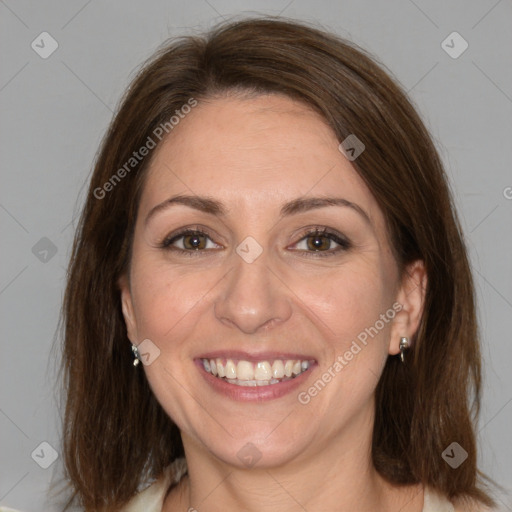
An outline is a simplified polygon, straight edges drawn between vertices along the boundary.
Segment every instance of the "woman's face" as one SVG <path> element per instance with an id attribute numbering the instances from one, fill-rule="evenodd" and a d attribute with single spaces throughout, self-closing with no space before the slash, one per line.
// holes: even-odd
<path id="1" fill-rule="evenodd" d="M 181 430 L 186 446 L 232 465 L 269 467 L 301 460 L 356 442 L 369 443 L 373 420 L 373 394 L 388 354 L 397 354 L 400 336 L 411 336 L 416 328 L 421 305 L 413 283 L 401 282 L 386 232 L 383 215 L 370 191 L 338 147 L 340 141 L 318 115 L 285 96 L 269 95 L 250 99 L 223 98 L 200 103 L 179 124 L 156 150 L 143 190 L 136 224 L 129 280 L 121 280 L 123 310 L 131 341 L 141 345 L 146 376 L 158 401 Z"/>

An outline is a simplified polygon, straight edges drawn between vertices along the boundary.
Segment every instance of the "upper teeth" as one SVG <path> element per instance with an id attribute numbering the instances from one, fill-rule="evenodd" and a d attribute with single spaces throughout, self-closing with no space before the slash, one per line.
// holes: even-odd
<path id="1" fill-rule="evenodd" d="M 208 372 L 216 376 L 228 379 L 236 379 L 246 381 L 269 381 L 273 379 L 296 376 L 308 369 L 310 365 L 310 361 L 306 360 L 283 360 L 277 359 L 272 362 L 266 360 L 253 363 L 245 360 L 238 360 L 217 358 L 215 359 L 202 359 L 204 369 Z"/>

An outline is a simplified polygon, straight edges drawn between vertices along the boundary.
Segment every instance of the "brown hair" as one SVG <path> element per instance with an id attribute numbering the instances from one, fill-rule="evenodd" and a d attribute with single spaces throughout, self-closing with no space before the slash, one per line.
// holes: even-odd
<path id="1" fill-rule="evenodd" d="M 67 394 L 63 433 L 63 456 L 74 496 L 86 510 L 115 510 L 132 498 L 143 476 L 158 477 L 167 465 L 184 453 L 178 429 L 157 402 L 142 371 L 135 371 L 120 304 L 119 277 L 127 273 L 138 202 L 149 155 L 113 183 L 112 178 L 155 131 L 186 103 L 229 93 L 280 93 L 301 101 L 319 112 L 341 141 L 354 133 L 367 148 L 353 163 L 383 210 L 400 269 L 419 258 L 425 263 L 428 279 L 423 317 L 405 366 L 395 357 L 389 357 L 376 390 L 376 409 L 372 453 L 374 466 L 382 476 L 395 485 L 418 483 L 428 485 L 452 499 L 467 497 L 494 504 L 484 489 L 478 469 L 474 426 L 479 410 L 481 373 L 472 279 L 462 235 L 439 156 L 419 116 L 399 86 L 360 48 L 326 32 L 280 18 L 258 18 L 226 23 L 202 37 L 184 37 L 167 43 L 140 71 L 126 93 L 102 143 L 73 246 L 63 310 L 65 335 L 63 360 L 64 384 Z M 454 440 L 468 452 L 468 459 L 455 470 L 440 455 Z"/>

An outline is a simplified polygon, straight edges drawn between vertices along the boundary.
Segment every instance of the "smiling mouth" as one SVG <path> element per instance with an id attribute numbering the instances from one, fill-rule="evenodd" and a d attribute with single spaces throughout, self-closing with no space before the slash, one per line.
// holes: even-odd
<path id="1" fill-rule="evenodd" d="M 264 386 L 278 384 L 295 378 L 307 371 L 315 362 L 315 360 L 283 359 L 264 360 L 253 362 L 245 360 L 218 358 L 210 359 L 202 358 L 200 360 L 205 371 L 211 375 L 219 379 L 234 385 L 247 387 Z"/>

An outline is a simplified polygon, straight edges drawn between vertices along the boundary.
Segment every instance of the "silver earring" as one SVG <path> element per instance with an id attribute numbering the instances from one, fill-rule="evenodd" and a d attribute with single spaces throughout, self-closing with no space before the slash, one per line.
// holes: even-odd
<path id="1" fill-rule="evenodd" d="M 402 363 L 404 363 L 404 353 L 407 348 L 409 348 L 409 341 L 407 337 L 401 337 L 400 340 L 399 348 L 400 350 L 400 358 Z"/>
<path id="2" fill-rule="evenodd" d="M 136 345 L 132 344 L 131 349 L 132 347 L 132 352 L 134 356 L 133 365 L 136 366 L 138 365 L 141 360 L 141 358 L 138 349 Z"/>

